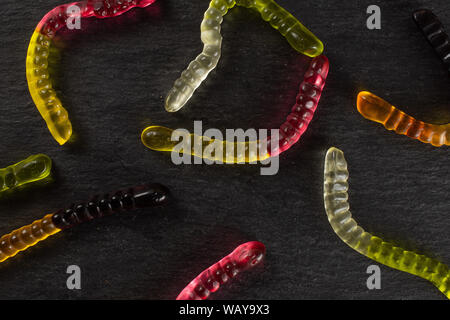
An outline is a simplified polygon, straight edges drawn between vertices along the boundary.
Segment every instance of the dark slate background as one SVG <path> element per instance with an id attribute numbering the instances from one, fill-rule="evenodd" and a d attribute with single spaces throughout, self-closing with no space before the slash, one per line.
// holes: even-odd
<path id="1" fill-rule="evenodd" d="M 83 30 L 67 35 L 60 45 L 60 59 L 54 63 L 58 89 L 69 112 L 76 136 L 73 142 L 61 147 L 53 140 L 28 93 L 25 74 L 25 59 L 29 39 L 37 23 L 46 12 L 63 2 L 59 0 L 2 0 L 0 4 L 1 21 L 0 164 L 4 167 L 36 153 L 47 153 L 54 161 L 53 182 L 3 196 L 0 200 L 0 233 L 5 234 L 72 202 L 87 200 L 92 195 L 149 181 L 157 181 L 168 185 L 173 193 L 173 202 L 163 209 L 135 212 L 102 219 L 56 235 L 0 265 L 0 299 L 173 299 L 193 277 L 245 241 L 258 240 L 266 244 L 268 253 L 264 264 L 236 279 L 214 295 L 214 299 L 444 299 L 443 295 L 430 283 L 414 276 L 382 266 L 382 290 L 370 291 L 366 288 L 366 268 L 374 262 L 349 248 L 333 233 L 324 211 L 322 195 L 324 154 L 329 147 L 336 146 L 345 152 L 350 168 L 350 201 L 356 220 L 368 231 L 408 248 L 428 254 L 450 263 L 449 217 L 449 184 L 448 149 L 432 147 L 392 133 L 360 116 L 354 103 L 359 90 L 369 90 L 385 98 L 408 113 L 425 121 L 444 123 L 450 122 L 448 75 L 411 18 L 412 11 L 424 7 L 431 8 L 450 29 L 450 6 L 447 0 L 429 1 L 356 1 L 320 0 L 312 1 L 278 0 L 280 4 L 297 17 L 325 43 L 331 67 L 326 89 L 314 120 L 301 142 L 280 157 L 280 170 L 277 176 L 260 176 L 258 165 L 196 165 L 174 166 L 168 154 L 154 152 L 145 148 L 139 140 L 142 129 L 151 124 L 192 129 L 194 120 L 202 120 L 205 128 L 277 128 L 294 102 L 297 89 L 309 60 L 293 51 L 283 38 L 254 12 L 237 7 L 227 15 L 223 24 L 223 56 L 218 66 L 184 109 L 177 114 L 167 114 L 163 107 L 164 97 L 180 73 L 201 50 L 199 26 L 209 1 L 160 0 L 150 8 L 134 10 L 116 19 L 83 21 Z M 366 7 L 377 3 L 382 9 L 382 30 L 372 32 L 366 28 Z M 66 267 L 73 263 L 82 268 L 82 290 L 69 291 L 66 287 Z"/>

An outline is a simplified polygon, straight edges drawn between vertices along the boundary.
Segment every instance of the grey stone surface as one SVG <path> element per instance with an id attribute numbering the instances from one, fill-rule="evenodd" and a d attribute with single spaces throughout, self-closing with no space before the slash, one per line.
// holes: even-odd
<path id="1" fill-rule="evenodd" d="M 223 56 L 218 66 L 184 109 L 176 114 L 167 114 L 163 107 L 164 97 L 180 73 L 201 50 L 199 26 L 208 1 L 160 0 L 150 8 L 135 10 L 115 19 L 90 21 L 83 25 L 83 31 L 68 35 L 62 42 L 57 84 L 73 123 L 76 141 L 61 147 L 53 140 L 29 95 L 25 75 L 25 57 L 29 39 L 37 23 L 45 13 L 62 2 L 58 0 L 2 0 L 0 4 L 1 19 L 0 80 L 0 168 L 36 153 L 47 153 L 54 161 L 54 181 L 46 186 L 29 188 L 0 199 L 0 232 L 4 234 L 73 202 L 86 200 L 92 195 L 148 181 L 158 181 L 169 186 L 174 194 L 172 204 L 162 209 L 136 212 L 103 219 L 60 233 L 0 265 L 0 299 L 173 299 L 194 276 L 245 241 L 258 240 L 266 244 L 268 252 L 265 264 L 237 278 L 213 296 L 218 299 L 444 299 L 443 295 L 425 280 L 382 266 L 382 291 L 369 291 L 366 287 L 366 269 L 373 262 L 349 248 L 333 233 L 323 208 L 322 191 L 324 154 L 329 147 L 336 146 L 345 152 L 350 168 L 350 201 L 355 219 L 367 230 L 410 249 L 429 254 L 450 264 L 449 216 L 449 183 L 448 148 L 435 148 L 392 133 L 360 116 L 354 103 L 359 90 L 370 90 L 418 118 L 432 122 L 449 123 L 449 78 L 441 63 L 413 22 L 411 13 L 421 7 L 432 8 L 450 31 L 449 1 L 377 1 L 382 9 L 382 30 L 370 31 L 365 26 L 367 1 L 318 0 L 314 1 L 278 0 L 280 4 L 297 17 L 324 42 L 331 65 L 329 79 L 315 118 L 301 141 L 280 157 L 280 174 L 271 177 L 259 175 L 259 166 L 173 165 L 169 155 L 148 150 L 139 142 L 140 132 L 150 123 L 192 129 L 194 120 L 203 120 L 204 127 L 225 128 L 277 128 L 292 106 L 308 60 L 292 50 L 285 40 L 254 12 L 241 8 L 232 9 L 223 22 Z M 73 263 L 82 268 L 82 290 L 72 292 L 66 288 L 66 267 Z"/>

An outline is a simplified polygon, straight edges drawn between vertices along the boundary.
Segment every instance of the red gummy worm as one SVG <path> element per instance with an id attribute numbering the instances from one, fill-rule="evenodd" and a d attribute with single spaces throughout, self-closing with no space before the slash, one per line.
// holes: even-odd
<path id="1" fill-rule="evenodd" d="M 83 0 L 85 1 L 75 2 L 58 6 L 49 12 L 43 17 L 38 25 L 38 29 L 42 34 L 51 38 L 55 35 L 57 31 L 66 25 L 67 18 L 71 15 L 67 11 L 68 8 L 72 6 L 76 6 L 80 8 L 80 17 L 83 18 L 93 17 L 94 16 L 98 18 L 106 18 L 115 17 L 124 13 L 136 7 L 142 8 L 150 5 L 157 0 L 124 0 L 120 1 L 114 0 Z"/>
<path id="2" fill-rule="evenodd" d="M 135 7 L 139 7 L 142 8 L 150 5 L 157 0 L 123 0 L 119 1 L 115 0 L 87 0 L 87 14 L 94 15 L 99 18 L 114 17 L 120 15 L 129 10 Z"/>
<path id="3" fill-rule="evenodd" d="M 300 86 L 299 94 L 297 95 L 296 102 L 286 120 L 280 127 L 278 146 L 275 144 L 272 150 L 270 137 L 268 140 L 268 152 L 271 157 L 276 156 L 287 150 L 296 143 L 307 129 L 313 117 L 323 91 L 329 70 L 329 61 L 326 56 L 320 55 L 312 60 L 308 70 L 304 75 L 304 79 Z"/>
<path id="4" fill-rule="evenodd" d="M 185 287 L 177 297 L 176 300 L 203 300 L 208 298 L 212 292 L 217 291 L 221 285 L 225 283 L 231 278 L 233 278 L 240 272 L 255 266 L 264 258 L 266 251 L 266 247 L 260 242 L 254 241 L 245 243 L 239 246 L 230 254 L 201 273 Z"/>

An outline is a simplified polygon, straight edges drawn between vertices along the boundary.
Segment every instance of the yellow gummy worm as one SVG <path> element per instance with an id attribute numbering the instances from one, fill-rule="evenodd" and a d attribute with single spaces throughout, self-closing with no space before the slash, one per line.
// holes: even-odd
<path id="1" fill-rule="evenodd" d="M 175 130 L 160 126 L 150 126 L 143 131 L 141 139 L 145 146 L 153 150 L 160 151 L 186 153 L 194 156 L 212 161 L 220 161 L 224 163 L 249 163 L 268 159 L 270 155 L 267 148 L 267 144 L 259 141 L 237 142 L 224 141 L 210 138 L 189 133 L 183 130 Z M 183 139 L 179 148 L 180 141 L 172 141 L 172 137 L 178 137 L 174 140 Z"/>
<path id="2" fill-rule="evenodd" d="M 320 55 L 324 49 L 323 43 L 318 38 L 290 13 L 279 5 L 273 0 L 236 0 L 237 5 L 257 10 L 260 14 L 263 20 L 269 22 L 271 26 L 280 32 L 287 40 L 292 47 L 297 51 L 310 57 L 315 57 Z"/>
<path id="3" fill-rule="evenodd" d="M 51 174 L 52 163 L 51 159 L 45 154 L 40 154 L 36 155 L 33 155 L 17 163 L 4 168 L 0 169 L 0 193 L 9 189 L 12 189 L 20 186 L 47 178 Z"/>
<path id="4" fill-rule="evenodd" d="M 32 98 L 38 110 L 45 121 L 49 130 L 56 141 L 61 145 L 65 144 L 70 138 L 72 134 L 72 125 L 69 119 L 67 111 L 63 106 L 52 85 L 48 68 L 48 60 L 52 43 L 57 33 L 61 29 L 66 27 L 71 19 L 76 18 L 87 18 L 91 17 L 104 18 L 114 17 L 122 14 L 135 7 L 145 7 L 150 5 L 157 0 L 130 0 L 124 1 L 114 0 L 82 0 L 84 1 L 74 2 L 57 6 L 45 15 L 38 24 L 31 38 L 27 52 L 26 67 L 26 73 L 29 91 Z"/>
<path id="5" fill-rule="evenodd" d="M 0 263 L 14 256 L 21 251 L 23 251 L 30 247 L 35 245 L 39 242 L 44 240 L 48 237 L 61 231 L 61 229 L 55 226 L 52 221 L 53 214 L 48 214 L 43 218 L 35 221 L 31 224 L 17 229 L 10 233 L 5 235 L 0 238 Z"/>
<path id="6" fill-rule="evenodd" d="M 175 112 L 181 109 L 190 99 L 193 95 L 195 91 L 207 77 L 210 72 L 217 66 L 221 55 L 222 40 L 221 29 L 221 24 L 228 11 L 236 5 L 245 7 L 257 10 L 263 19 L 268 22 L 285 37 L 291 46 L 297 51 L 308 56 L 313 57 L 319 56 L 323 51 L 324 47 L 321 41 L 299 21 L 287 11 L 272 0 L 212 0 L 205 14 L 201 26 L 201 40 L 203 44 L 203 51 L 191 62 L 187 68 L 175 82 L 173 87 L 169 92 L 166 98 L 165 107 L 168 112 Z"/>
<path id="7" fill-rule="evenodd" d="M 42 35 L 37 29 L 33 34 L 29 45 L 26 63 L 26 73 L 29 91 L 32 98 L 40 114 L 45 121 L 50 132 L 56 141 L 62 146 L 72 136 L 72 125 L 69 120 L 67 111 L 63 106 L 54 89 L 53 90 L 48 68 L 48 58 L 50 50 L 51 40 L 49 37 Z"/>
<path id="8" fill-rule="evenodd" d="M 341 150 L 334 148 L 330 148 L 327 153 L 325 158 L 324 181 L 324 200 L 325 208 L 330 224 L 337 235 L 348 245 L 355 250 L 373 260 L 395 269 L 409 273 L 418 276 L 427 280 L 434 284 L 446 297 L 450 299 L 450 271 L 448 266 L 436 260 L 414 252 L 405 250 L 390 243 L 384 241 L 380 238 L 372 235 L 359 226 L 356 221 L 352 218 L 348 201 L 348 182 L 349 173 L 347 167 L 347 163 Z"/>

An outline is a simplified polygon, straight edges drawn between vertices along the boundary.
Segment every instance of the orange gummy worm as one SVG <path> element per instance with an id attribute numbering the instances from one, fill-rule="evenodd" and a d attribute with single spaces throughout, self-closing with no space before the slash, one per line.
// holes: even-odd
<path id="1" fill-rule="evenodd" d="M 381 98 L 367 91 L 358 93 L 357 104 L 358 111 L 367 119 L 383 124 L 386 129 L 395 131 L 397 134 L 401 134 L 420 141 L 424 143 L 429 143 L 437 147 L 444 145 L 450 145 L 450 124 L 432 124 L 417 120 L 398 109 L 397 108 Z"/>

